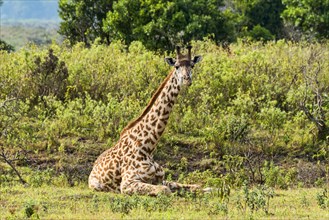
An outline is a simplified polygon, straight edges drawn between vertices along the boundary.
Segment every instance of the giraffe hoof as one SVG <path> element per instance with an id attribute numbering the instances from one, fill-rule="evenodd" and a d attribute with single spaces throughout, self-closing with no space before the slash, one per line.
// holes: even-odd
<path id="1" fill-rule="evenodd" d="M 197 190 L 201 189 L 201 186 L 199 185 L 195 184 L 190 186 L 190 191 L 193 192 L 197 191 Z"/>
<path id="2" fill-rule="evenodd" d="M 165 194 L 166 195 L 170 195 L 172 193 L 169 187 L 165 186 L 161 186 L 162 188 L 161 193 Z"/>
<path id="3" fill-rule="evenodd" d="M 164 195 L 170 195 L 172 193 L 170 189 L 168 188 L 170 187 L 164 186 L 158 186 L 158 187 L 149 193 L 147 194 L 150 196 L 157 196 L 161 194 Z"/>
<path id="4" fill-rule="evenodd" d="M 208 187 L 201 190 L 205 193 L 210 193 L 214 191 L 214 188 L 210 187 Z"/>
<path id="5" fill-rule="evenodd" d="M 156 189 L 154 193 L 152 194 L 157 195 L 161 194 L 166 195 L 170 195 L 172 193 L 169 187 L 165 186 L 159 185 Z"/>

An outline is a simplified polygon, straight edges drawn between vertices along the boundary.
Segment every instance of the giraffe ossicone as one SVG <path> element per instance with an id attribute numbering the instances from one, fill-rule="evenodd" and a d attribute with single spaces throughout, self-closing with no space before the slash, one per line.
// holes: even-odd
<path id="1" fill-rule="evenodd" d="M 89 177 L 89 188 L 99 191 L 105 191 L 129 194 L 151 195 L 166 194 L 183 189 L 189 191 L 193 191 L 197 189 L 199 185 L 190 185 L 164 181 L 164 172 L 161 166 L 153 160 L 153 154 L 157 144 L 165 128 L 174 104 L 182 86 L 185 85 L 189 86 L 192 82 L 192 70 L 195 64 L 201 61 L 201 56 L 196 56 L 191 59 L 191 46 L 187 46 L 188 53 L 184 55 L 180 52 L 180 47 L 176 47 L 176 51 L 177 55 L 176 59 L 172 58 L 165 58 L 165 61 L 171 66 L 176 67 L 168 75 L 159 87 L 140 116 L 128 124 L 122 131 L 119 139 L 115 145 L 104 152 L 99 156 L 95 162 Z"/>

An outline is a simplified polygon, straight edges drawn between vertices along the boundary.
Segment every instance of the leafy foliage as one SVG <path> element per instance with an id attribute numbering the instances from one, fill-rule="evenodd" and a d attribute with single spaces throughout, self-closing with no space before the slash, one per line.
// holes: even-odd
<path id="1" fill-rule="evenodd" d="M 329 196 L 328 189 L 324 188 L 321 192 L 317 193 L 317 202 L 319 206 L 323 209 L 329 209 Z"/>
<path id="2" fill-rule="evenodd" d="M 233 11 L 236 11 L 236 25 L 237 31 L 240 36 L 249 36 L 256 40 L 260 40 L 262 38 L 267 41 L 273 39 L 274 37 L 278 38 L 282 38 L 283 21 L 280 16 L 284 8 L 281 0 L 268 1 L 266 0 L 253 0 L 249 1 L 243 0 L 231 0 L 232 4 L 231 7 Z"/>
<path id="3" fill-rule="evenodd" d="M 193 40 L 202 40 L 204 37 L 209 36 L 216 41 L 228 39 L 229 35 L 224 15 L 219 9 L 223 4 L 221 0 L 203 1 L 204 0 L 194 1 L 144 1 L 123 0 L 113 3 L 113 11 L 108 12 L 104 25 L 104 30 L 115 40 L 123 40 L 127 45 L 136 40 L 142 42 L 148 49 L 160 49 L 168 50 L 173 49 L 177 43 L 181 43 L 185 44 Z"/>
<path id="4" fill-rule="evenodd" d="M 237 201 L 237 207 L 245 212 L 248 207 L 252 212 L 262 209 L 267 215 L 269 212 L 269 203 L 270 199 L 274 197 L 274 192 L 272 188 L 269 188 L 265 186 L 260 186 L 254 189 L 250 189 L 247 185 L 248 184 L 244 184 L 241 191 L 242 191 L 242 198 L 238 200 Z"/>
<path id="5" fill-rule="evenodd" d="M 25 94 L 28 94 L 27 90 L 30 90 L 30 95 L 26 97 L 34 101 L 38 101 L 35 99 L 41 99 L 46 96 L 53 96 L 60 100 L 64 100 L 66 91 L 67 89 L 67 85 L 68 71 L 63 61 L 59 62 L 58 57 L 53 54 L 53 50 L 49 48 L 48 54 L 42 62 L 40 57 L 36 57 L 34 61 L 35 66 L 31 68 L 31 72 L 29 72 L 27 76 L 29 80 L 27 84 L 28 89 L 26 89 Z"/>
<path id="6" fill-rule="evenodd" d="M 264 28 L 259 25 L 257 25 L 253 27 L 253 28 L 248 34 L 251 39 L 259 41 L 267 41 L 272 40 L 274 39 L 274 35 L 272 35 L 270 31 L 265 28 Z"/>
<path id="7" fill-rule="evenodd" d="M 327 102 L 329 81 L 328 74 L 328 44 L 295 43 L 280 41 L 276 43 L 237 43 L 230 46 L 230 52 L 210 41 L 194 41 L 193 45 L 197 54 L 202 54 L 204 59 L 194 70 L 194 81 L 191 87 L 182 90 L 171 116 L 165 132 L 158 146 L 157 158 L 167 169 L 172 178 L 203 179 L 186 174 L 197 169 L 201 171 L 212 170 L 214 179 L 224 176 L 225 183 L 232 187 L 240 187 L 245 180 L 257 183 L 266 183 L 274 187 L 285 188 L 298 184 L 295 175 L 304 176 L 305 185 L 311 185 L 325 176 L 324 168 L 328 160 L 328 134 L 326 130 L 322 131 L 317 123 L 327 125 L 329 102 Z M 81 43 L 69 48 L 65 43 L 61 46 L 53 44 L 50 49 L 41 49 L 33 46 L 13 53 L 1 52 L 0 81 L 0 143 L 6 157 L 0 157 L 3 163 L 7 157 L 13 166 L 28 166 L 40 169 L 55 167 L 54 175 L 64 173 L 69 185 L 85 180 L 96 157 L 116 141 L 122 128 L 142 111 L 152 94 L 170 70 L 162 60 L 162 56 L 146 49 L 142 42 L 132 42 L 129 47 L 119 42 L 114 42 L 109 46 L 94 44 L 88 49 Z M 287 174 L 282 170 L 281 165 L 294 166 L 301 160 L 311 164 L 319 160 L 319 171 L 314 172 L 314 178 L 308 177 L 315 165 L 304 169 L 290 170 Z M 265 160 L 274 162 L 274 165 L 264 165 Z"/>
<path id="8" fill-rule="evenodd" d="M 193 40 L 200 40 L 207 38 L 214 40 L 217 44 L 237 41 L 240 38 L 248 38 L 255 40 L 267 41 L 285 38 L 299 41 L 303 37 L 307 39 L 313 38 L 318 39 L 328 38 L 328 3 L 324 1 L 311 0 L 297 1 L 274 0 L 270 1 L 264 0 L 239 1 L 235 0 L 215 0 L 207 1 L 203 0 L 191 1 L 168 0 L 154 1 L 142 1 L 122 0 L 114 1 L 104 0 L 95 2 L 90 0 L 86 1 L 76 0 L 72 1 L 61 0 L 59 8 L 60 16 L 63 20 L 59 32 L 63 35 L 73 44 L 83 42 L 89 47 L 95 40 L 108 44 L 114 41 L 122 41 L 128 45 L 135 41 L 141 41 L 148 49 L 165 51 L 172 50 L 176 44 L 186 44 Z"/>
<path id="9" fill-rule="evenodd" d="M 104 42 L 108 44 L 110 41 L 109 35 L 104 32 L 102 28 L 102 20 L 106 18 L 106 13 L 112 9 L 112 5 L 114 1 L 110 0 L 101 0 L 97 1 L 87 0 L 88 1 L 82 0 L 59 0 L 59 15 L 63 21 L 60 25 L 59 33 L 69 39 L 72 44 L 79 42 L 83 42 L 87 45 L 92 44 L 96 38 L 100 38 Z"/>
<path id="10" fill-rule="evenodd" d="M 293 26 L 301 30 L 307 36 L 310 38 L 316 37 L 317 38 L 329 38 L 329 1 L 308 0 L 304 0 L 300 1 L 296 0 L 283 0 L 282 2 L 286 5 L 286 9 L 283 11 L 282 16 L 286 22 L 290 23 Z"/>
<path id="11" fill-rule="evenodd" d="M 11 45 L 0 39 L 0 50 L 4 50 L 5 51 L 10 52 L 14 51 L 14 47 Z"/>

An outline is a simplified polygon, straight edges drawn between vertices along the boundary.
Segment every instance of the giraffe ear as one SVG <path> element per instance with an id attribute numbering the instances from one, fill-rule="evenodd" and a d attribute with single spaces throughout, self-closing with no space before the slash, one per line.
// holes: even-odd
<path id="1" fill-rule="evenodd" d="M 176 60 L 170 57 L 166 57 L 165 60 L 170 66 L 174 66 L 176 61 Z"/>
<path id="2" fill-rule="evenodd" d="M 201 61 L 202 60 L 202 56 L 198 55 L 194 57 L 193 60 L 194 65 L 195 64 Z"/>

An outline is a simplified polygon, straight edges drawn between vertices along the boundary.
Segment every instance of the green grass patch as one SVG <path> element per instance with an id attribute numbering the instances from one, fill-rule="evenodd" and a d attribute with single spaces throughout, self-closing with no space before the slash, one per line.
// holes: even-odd
<path id="1" fill-rule="evenodd" d="M 3 219 L 31 218 L 50 219 L 217 219 L 222 218 L 237 219 L 325 219 L 329 217 L 328 207 L 325 208 L 320 206 L 317 199 L 317 195 L 322 192 L 320 188 L 307 188 L 288 190 L 274 190 L 272 197 L 264 198 L 265 204 L 261 197 L 266 190 L 259 188 L 248 188 L 249 197 L 244 189 L 232 191 L 231 195 L 225 200 L 221 199 L 216 193 L 212 194 L 193 194 L 180 196 L 176 195 L 168 196 L 149 197 L 141 196 L 130 196 L 90 191 L 86 186 L 72 187 L 51 187 L 47 186 L 31 188 L 33 187 L 12 186 L 12 187 L 1 187 L 0 211 Z"/>

